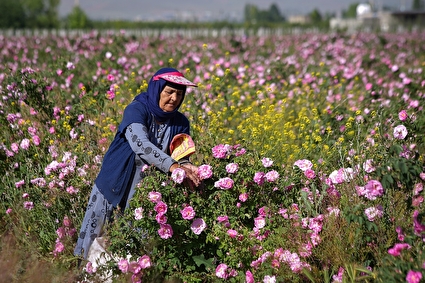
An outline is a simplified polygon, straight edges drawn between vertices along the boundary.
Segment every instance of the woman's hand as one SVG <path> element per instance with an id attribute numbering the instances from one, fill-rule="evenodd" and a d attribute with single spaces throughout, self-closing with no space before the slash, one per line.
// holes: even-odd
<path id="1" fill-rule="evenodd" d="M 198 175 L 198 167 L 190 163 L 186 163 L 186 164 L 181 165 L 181 167 L 186 173 L 186 177 L 188 178 L 194 183 L 197 188 L 201 182 L 201 181 Z"/>
<path id="2" fill-rule="evenodd" d="M 180 168 L 184 170 L 186 174 L 186 178 L 187 178 L 192 181 L 195 186 L 197 187 L 200 185 L 201 181 L 198 175 L 198 167 L 190 163 L 185 163 L 181 165 L 177 164 L 179 163 L 174 163 L 170 168 L 170 172 L 173 172 L 176 168 Z"/>

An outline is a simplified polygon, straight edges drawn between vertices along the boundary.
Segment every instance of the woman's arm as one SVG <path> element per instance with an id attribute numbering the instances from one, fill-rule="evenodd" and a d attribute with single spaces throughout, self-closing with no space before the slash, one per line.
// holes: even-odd
<path id="1" fill-rule="evenodd" d="M 198 168 L 189 162 L 184 162 L 179 163 L 157 147 L 149 140 L 147 127 L 142 124 L 138 123 L 131 123 L 126 129 L 125 135 L 128 141 L 131 148 L 146 164 L 150 164 L 155 166 L 164 172 L 173 172 L 176 168 L 180 168 L 184 170 L 188 179 L 189 178 L 197 186 L 201 183 L 198 174 Z"/>
<path id="2" fill-rule="evenodd" d="M 140 123 L 133 123 L 126 127 L 125 135 L 130 146 L 135 153 L 139 157 L 147 164 L 156 166 L 159 169 L 164 172 L 170 172 L 170 168 L 172 164 L 177 162 L 151 142 L 150 142 L 148 134 L 148 128 L 144 125 Z"/>

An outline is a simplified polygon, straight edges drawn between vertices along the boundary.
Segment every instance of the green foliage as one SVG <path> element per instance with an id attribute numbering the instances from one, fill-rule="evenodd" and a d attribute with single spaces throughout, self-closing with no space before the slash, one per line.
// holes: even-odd
<path id="1" fill-rule="evenodd" d="M 382 265 L 377 274 L 378 282 L 402 282 L 406 280 L 406 274 L 410 271 L 419 271 L 423 270 L 423 265 L 425 261 L 424 248 L 424 243 L 422 238 L 416 234 L 409 231 L 411 228 L 405 232 L 407 232 L 407 238 L 399 242 L 404 242 L 409 244 L 410 246 L 402 250 L 396 255 L 385 254 L 382 260 Z M 422 219 L 419 221 L 423 221 L 423 217 Z"/>
<path id="2" fill-rule="evenodd" d="M 43 28 L 58 28 L 59 26 L 58 14 L 57 9 L 60 3 L 60 0 L 20 0 L 22 4 L 25 13 L 26 23 L 26 27 L 36 28 L 34 27 Z"/>
<path id="3" fill-rule="evenodd" d="M 206 180 L 200 188 L 195 189 L 183 184 L 179 185 L 171 180 L 165 175 L 152 168 L 144 173 L 148 174 L 139 185 L 130 207 L 108 232 L 111 242 L 110 250 L 122 259 L 130 255 L 136 258 L 144 254 L 149 254 L 152 261 L 156 263 L 153 267 L 145 272 L 145 278 L 150 278 L 160 273 L 166 278 L 175 277 L 195 282 L 209 278 L 213 280 L 212 274 L 218 264 L 225 263 L 236 270 L 240 266 L 249 266 L 252 261 L 257 259 L 261 253 L 253 253 L 246 247 L 254 247 L 260 244 L 265 248 L 274 248 L 276 244 L 293 245 L 280 238 L 289 231 L 288 222 L 281 217 L 274 217 L 267 221 L 270 226 L 267 230 L 259 231 L 256 239 L 253 235 L 254 219 L 258 216 L 255 211 L 264 208 L 268 216 L 276 215 L 281 207 L 289 207 L 296 190 L 285 191 L 272 189 L 287 187 L 285 183 L 269 183 L 261 186 L 249 180 L 254 173 L 263 169 L 260 161 L 255 159 L 251 152 L 241 156 L 235 156 L 234 152 L 229 158 L 211 160 L 210 164 L 214 171 L 214 177 Z M 155 204 L 149 197 L 150 192 L 161 192 L 161 200 L 168 205 L 166 216 L 167 222 L 172 225 L 173 237 L 168 239 L 161 239 L 157 232 L 160 227 L 156 219 Z M 199 235 L 194 234 L 190 229 L 192 221 L 183 219 L 180 211 L 186 206 L 192 206 L 196 213 L 195 218 L 201 217 L 205 220 L 207 228 Z M 234 188 L 227 190 L 218 189 L 215 184 L 218 180 L 227 176 L 234 180 Z M 226 173 L 225 166 L 233 162 L 239 164 L 239 169 L 237 173 L 233 174 Z M 143 208 L 143 218 L 135 220 L 135 208 Z M 247 192 L 249 196 L 246 202 L 238 202 L 239 195 Z M 231 237 L 226 233 L 230 229 L 236 230 L 239 236 Z M 221 216 L 228 216 L 228 224 L 216 220 Z M 265 242 L 257 239 L 272 232 Z M 237 283 L 244 278 L 244 274 L 240 273 L 236 280 Z M 270 268 L 265 268 L 263 272 L 267 272 Z M 266 170 L 278 169 L 273 167 Z"/>
<path id="4" fill-rule="evenodd" d="M 273 3 L 268 10 L 261 10 L 255 5 L 250 4 L 246 4 L 244 10 L 244 22 L 247 23 L 253 24 L 262 23 L 275 23 L 284 22 L 285 20 L 284 16 L 282 16 L 278 7 L 275 3 Z"/>
<path id="5" fill-rule="evenodd" d="M 83 10 L 78 6 L 74 6 L 74 7 L 71 12 L 67 17 L 67 27 L 71 29 L 85 29 L 93 27 L 91 20 L 89 18 Z"/>
<path id="6" fill-rule="evenodd" d="M 7 11 L 7 13 L 3 13 L 1 18 L 0 16 L 0 28 L 21 28 L 25 27 L 25 16 L 23 8 L 20 1 L 12 0 L 3 0 L 1 1 L 0 2 L 0 11 Z"/>
<path id="7" fill-rule="evenodd" d="M 49 28 L 47 29 L 59 28 L 59 22 L 57 10 L 61 0 L 18 0 L 14 1 L 8 0 L 2 0 L 0 4 L 0 11 L 8 11 L 2 17 L 0 21 L 0 28 Z"/>
<path id="8" fill-rule="evenodd" d="M 357 2 L 355 3 L 350 4 L 347 10 L 343 10 L 342 16 L 344 17 L 342 18 L 356 18 L 357 16 L 357 7 L 360 3 Z"/>
<path id="9" fill-rule="evenodd" d="M 425 7 L 423 0 L 413 0 L 412 5 L 412 10 L 423 10 Z"/>
<path id="10" fill-rule="evenodd" d="M 309 15 L 312 22 L 313 23 L 317 23 L 315 24 L 322 22 L 323 18 L 319 10 L 318 9 L 314 9 Z"/>

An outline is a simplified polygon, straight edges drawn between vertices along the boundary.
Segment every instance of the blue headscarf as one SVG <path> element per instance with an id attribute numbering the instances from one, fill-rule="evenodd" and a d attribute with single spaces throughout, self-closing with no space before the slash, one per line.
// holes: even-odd
<path id="1" fill-rule="evenodd" d="M 161 93 L 167 84 L 170 85 L 170 83 L 163 79 L 155 80 L 153 78 L 158 75 L 166 73 L 174 72 L 178 72 L 178 70 L 171 68 L 162 68 L 156 72 L 154 76 L 149 80 L 147 91 L 141 93 L 135 97 L 135 99 L 145 104 L 149 110 L 154 116 L 158 122 L 163 122 L 174 117 L 182 103 L 184 99 L 186 91 L 186 86 L 180 85 L 179 84 L 178 88 L 183 90 L 183 98 L 180 104 L 171 112 L 166 112 L 162 110 L 159 106 L 160 93 Z"/>

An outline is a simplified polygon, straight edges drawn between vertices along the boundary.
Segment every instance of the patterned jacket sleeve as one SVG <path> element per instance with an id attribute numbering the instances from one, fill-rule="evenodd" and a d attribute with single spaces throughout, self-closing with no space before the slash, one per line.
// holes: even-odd
<path id="1" fill-rule="evenodd" d="M 140 123 L 133 123 L 126 127 L 125 135 L 129 144 L 132 149 L 141 160 L 146 164 L 155 166 L 162 171 L 168 173 L 172 164 L 176 162 L 175 160 L 152 143 L 149 139 L 148 132 L 148 128 L 144 125 Z"/>

